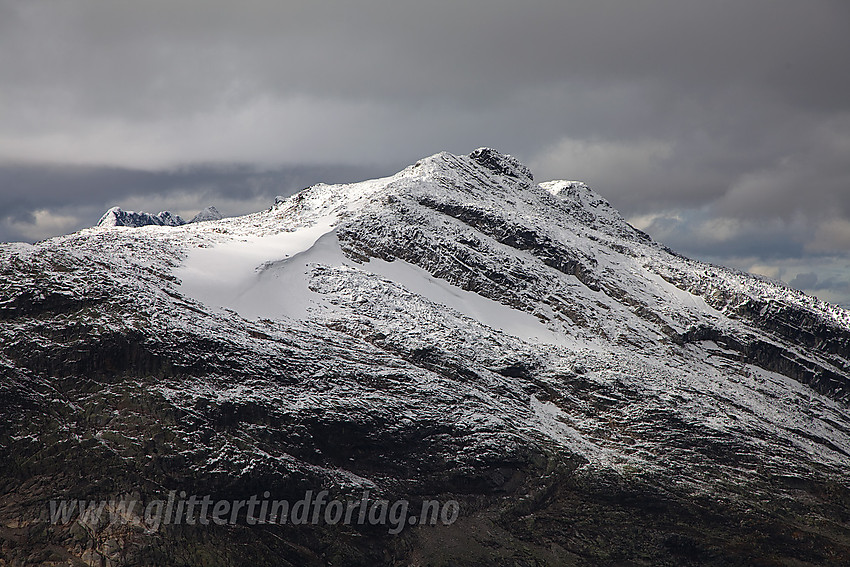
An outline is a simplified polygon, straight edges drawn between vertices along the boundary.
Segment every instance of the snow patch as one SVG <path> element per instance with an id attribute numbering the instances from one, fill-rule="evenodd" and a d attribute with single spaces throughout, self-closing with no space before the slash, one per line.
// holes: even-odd
<path id="1" fill-rule="evenodd" d="M 517 310 L 437 278 L 422 268 L 398 259 L 390 262 L 376 258 L 362 265 L 345 258 L 331 223 L 332 216 L 308 228 L 268 236 L 254 237 L 248 236 L 190 250 L 184 264 L 174 273 L 181 281 L 182 293 L 210 306 L 230 309 L 247 318 L 288 319 L 302 320 L 340 312 L 328 299 L 310 289 L 311 272 L 315 266 L 346 267 L 389 280 L 435 304 L 442 305 L 492 328 L 529 342 L 567 346 L 575 346 L 575 339 L 552 330 L 532 314 Z"/>
<path id="2" fill-rule="evenodd" d="M 444 280 L 433 276 L 424 269 L 399 259 L 389 262 L 379 259 L 373 259 L 362 269 L 388 279 L 404 287 L 409 291 L 425 298 L 434 303 L 444 305 L 487 326 L 530 342 L 573 346 L 575 341 L 564 335 L 553 331 L 537 318 L 529 313 L 511 308 L 498 302 L 451 284 Z"/>
<path id="3" fill-rule="evenodd" d="M 297 230 L 261 236 L 248 235 L 224 241 L 209 247 L 199 247 L 190 250 L 182 266 L 173 273 L 181 280 L 181 292 L 211 307 L 219 307 L 233 310 L 248 318 L 294 316 L 306 314 L 305 297 L 292 293 L 306 289 L 306 272 L 297 270 L 279 270 L 270 278 L 269 266 L 286 261 L 312 248 L 321 237 L 332 231 L 332 218 L 324 218 L 311 226 Z"/>

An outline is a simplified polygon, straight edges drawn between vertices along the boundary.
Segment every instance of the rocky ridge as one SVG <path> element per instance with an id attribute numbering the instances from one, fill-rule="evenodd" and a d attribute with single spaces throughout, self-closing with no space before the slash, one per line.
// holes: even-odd
<path id="1" fill-rule="evenodd" d="M 169 211 L 164 211 L 154 214 L 144 212 L 126 211 L 117 206 L 109 209 L 101 218 L 96 226 L 103 227 L 125 227 L 138 228 L 144 226 L 180 226 L 190 223 L 202 222 L 223 219 L 222 215 L 214 206 L 210 206 L 196 214 L 191 220 L 186 221 L 178 215 L 174 215 Z"/>

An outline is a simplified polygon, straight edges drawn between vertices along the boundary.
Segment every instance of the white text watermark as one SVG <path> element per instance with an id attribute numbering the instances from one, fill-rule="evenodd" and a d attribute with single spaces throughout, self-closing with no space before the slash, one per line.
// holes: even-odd
<path id="1" fill-rule="evenodd" d="M 283 499 L 273 499 L 269 491 L 242 500 L 214 499 L 210 496 L 187 495 L 185 491 L 171 491 L 166 498 L 146 500 L 125 498 L 106 500 L 80 500 L 62 499 L 49 501 L 49 521 L 53 524 L 65 524 L 75 521 L 94 527 L 107 525 L 128 524 L 139 526 L 149 531 L 157 531 L 162 525 L 224 525 L 242 523 L 249 525 L 267 524 L 318 525 L 360 525 L 387 526 L 389 534 L 398 534 L 407 526 L 440 524 L 449 525 L 455 522 L 459 516 L 460 506 L 456 500 L 423 500 L 417 510 L 412 510 L 408 500 L 371 499 L 369 491 L 364 491 L 359 499 L 347 500 L 329 499 L 329 492 L 308 490 L 302 499 L 293 502 Z"/>

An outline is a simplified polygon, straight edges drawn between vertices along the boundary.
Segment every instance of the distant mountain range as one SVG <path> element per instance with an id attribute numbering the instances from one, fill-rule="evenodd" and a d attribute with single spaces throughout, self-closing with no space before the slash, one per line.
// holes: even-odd
<path id="1" fill-rule="evenodd" d="M 153 225 L 162 226 L 180 226 L 191 223 L 223 219 L 221 213 L 213 206 L 209 206 L 191 219 L 188 223 L 178 215 L 174 215 L 168 211 L 163 211 L 155 215 L 147 212 L 124 211 L 119 207 L 112 207 L 103 215 L 97 225 L 103 227 L 111 227 L 120 226 L 137 228 L 143 226 Z"/>

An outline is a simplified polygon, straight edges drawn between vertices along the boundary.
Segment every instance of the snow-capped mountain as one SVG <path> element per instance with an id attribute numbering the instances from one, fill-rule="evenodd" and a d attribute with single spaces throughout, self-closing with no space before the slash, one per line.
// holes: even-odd
<path id="1" fill-rule="evenodd" d="M 174 215 L 168 211 L 163 211 L 155 215 L 150 213 L 145 212 L 125 211 L 117 206 L 109 209 L 100 219 L 97 226 L 108 227 L 124 226 L 125 227 L 138 227 L 151 225 L 164 226 L 179 226 L 187 223 L 180 216 Z"/>
<path id="2" fill-rule="evenodd" d="M 221 563 L 518 565 L 593 564 L 839 564 L 850 557 L 850 368 L 850 313 L 766 279 L 685 259 L 628 224 L 610 204 L 580 181 L 535 182 L 529 169 L 512 157 L 484 147 L 466 156 L 437 153 L 390 177 L 352 184 L 312 186 L 253 215 L 222 219 L 213 208 L 191 223 L 154 222 L 127 232 L 108 223 L 34 245 L 11 244 L 0 247 L 0 366 L 6 418 L 0 445 L 9 463 L 0 516 L 33 544 L 15 548 L 20 556 L 49 548 L 74 557 L 103 557 L 116 564 L 142 564 L 190 544 L 183 564 L 202 564 L 204 544 L 219 550 Z M 244 495 L 323 488 L 339 494 L 366 488 L 389 499 L 451 497 L 461 502 L 461 518 L 451 526 L 418 526 L 396 536 L 338 526 L 239 528 L 215 531 L 176 529 L 157 534 L 105 526 L 77 536 L 71 527 L 41 532 L 44 497 L 175 490 Z"/>
<path id="3" fill-rule="evenodd" d="M 208 207 L 196 214 L 189 222 L 191 223 L 221 220 L 224 216 L 213 206 L 208 206 Z"/>
<path id="4" fill-rule="evenodd" d="M 221 214 L 214 206 L 210 206 L 196 214 L 188 223 L 178 215 L 174 215 L 169 211 L 162 211 L 155 215 L 147 212 L 126 211 L 116 206 L 106 211 L 97 224 L 100 227 L 114 227 L 118 226 L 136 228 L 144 226 L 179 226 L 192 223 L 223 219 Z"/>

